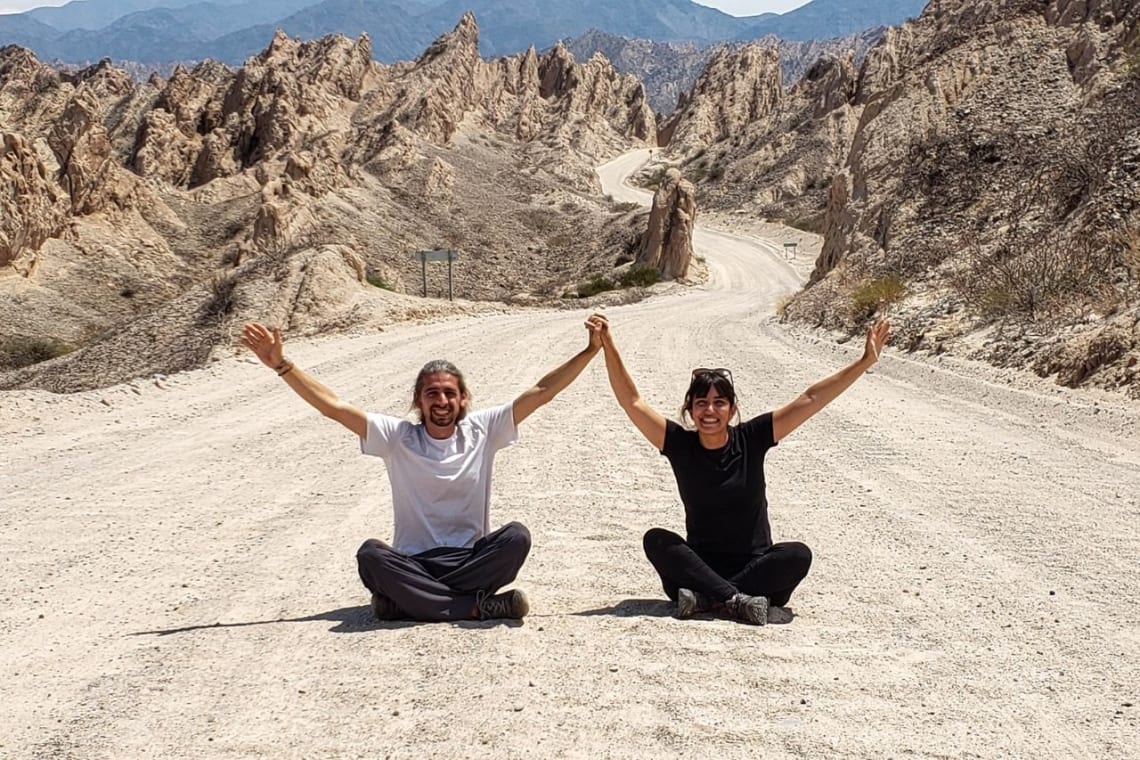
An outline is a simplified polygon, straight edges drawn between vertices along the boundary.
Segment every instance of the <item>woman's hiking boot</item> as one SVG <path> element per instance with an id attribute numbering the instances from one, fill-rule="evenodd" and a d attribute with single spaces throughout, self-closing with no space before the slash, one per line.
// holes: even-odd
<path id="1" fill-rule="evenodd" d="M 737 621 L 755 625 L 765 625 L 768 621 L 769 602 L 767 597 L 761 596 L 751 596 L 738 593 L 725 601 L 724 610 L 728 617 Z"/>
<path id="2" fill-rule="evenodd" d="M 694 615 L 711 611 L 714 606 L 710 598 L 704 595 L 685 588 L 679 588 L 677 595 L 676 617 L 683 620 L 690 618 Z"/>

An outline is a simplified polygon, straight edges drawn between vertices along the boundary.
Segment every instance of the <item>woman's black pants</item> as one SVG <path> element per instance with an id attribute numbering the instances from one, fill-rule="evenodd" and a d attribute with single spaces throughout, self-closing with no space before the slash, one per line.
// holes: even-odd
<path id="1" fill-rule="evenodd" d="M 808 573 L 812 559 L 811 549 L 799 542 L 778 543 L 763 549 L 744 554 L 697 551 L 677 534 L 661 528 L 652 528 L 644 535 L 644 549 L 649 560 L 660 576 L 666 596 L 676 601 L 678 588 L 686 588 L 706 596 L 715 602 L 722 602 L 737 593 L 767 597 L 773 606 L 786 606 L 793 591 Z"/>

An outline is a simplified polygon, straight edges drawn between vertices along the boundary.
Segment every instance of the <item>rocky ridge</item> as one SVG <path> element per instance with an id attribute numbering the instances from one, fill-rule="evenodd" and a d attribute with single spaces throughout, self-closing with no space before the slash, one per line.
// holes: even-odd
<path id="1" fill-rule="evenodd" d="M 844 56 L 851 51 L 857 64 L 885 33 L 886 27 L 876 27 L 854 35 L 823 40 L 784 40 L 768 35 L 748 43 L 740 42 L 719 43 L 711 46 L 699 46 L 693 43 L 667 42 L 623 37 L 596 30 L 564 42 L 566 46 L 578 59 L 585 59 L 600 51 L 619 72 L 636 75 L 645 86 L 649 103 L 659 116 L 668 118 L 677 110 L 679 101 L 686 97 L 713 56 L 749 45 L 778 48 L 782 83 L 786 89 L 795 83 L 823 56 Z"/>
<path id="2" fill-rule="evenodd" d="M 883 312 L 896 316 L 899 345 L 915 350 L 950 352 L 1035 371 L 1067 385 L 1090 383 L 1140 396 L 1140 203 L 1140 129 L 1134 115 L 1140 111 L 1140 3 L 1019 0 L 945 0 L 930 5 L 919 19 L 889 32 L 856 69 L 853 55 L 823 58 L 784 94 L 775 85 L 779 71 L 768 63 L 768 84 L 740 73 L 740 59 L 723 59 L 708 69 L 684 111 L 661 131 L 673 130 L 672 158 L 696 184 L 699 202 L 710 208 L 779 220 L 824 234 L 823 247 L 809 286 L 786 306 L 786 317 L 854 333 Z M 741 86 L 764 108 L 742 123 Z M 736 112 L 726 112 L 725 99 L 736 92 Z"/>
<path id="3" fill-rule="evenodd" d="M 372 62 L 369 38 L 329 37 L 306 43 L 278 34 L 264 51 L 237 70 L 209 62 L 140 84 L 106 62 L 72 74 L 55 71 L 18 47 L 0 50 L 0 129 L 3 133 L 0 196 L 20 198 L 0 221 L 0 297 L 6 329 L 0 352 L 10 371 L 0 374 L 0 386 L 70 390 L 199 365 L 219 346 L 232 345 L 234 325 L 247 318 L 266 318 L 299 333 L 382 324 L 453 306 L 401 296 L 419 292 L 421 271 L 411 252 L 440 246 L 462 249 L 454 289 L 462 299 L 495 300 L 554 297 L 592 273 L 608 273 L 630 242 L 631 214 L 615 214 L 598 195 L 593 165 L 626 149 L 656 142 L 655 120 L 636 79 L 618 74 L 601 56 L 579 64 L 564 48 L 484 62 L 478 55 L 478 28 L 469 14 L 414 62 L 386 66 Z M 80 349 L 21 370 L 11 367 L 75 348 Z M 439 275 L 433 272 L 432 293 L 440 293 Z"/>

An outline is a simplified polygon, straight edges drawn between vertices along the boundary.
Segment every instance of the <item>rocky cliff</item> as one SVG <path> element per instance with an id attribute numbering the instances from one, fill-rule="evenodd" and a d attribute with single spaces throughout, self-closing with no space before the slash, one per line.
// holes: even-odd
<path id="1" fill-rule="evenodd" d="M 299 332 L 384 323 L 424 308 L 400 293 L 420 293 L 421 272 L 413 251 L 444 246 L 462 249 L 453 291 L 464 299 L 491 300 L 553 296 L 593 272 L 607 272 L 621 253 L 609 207 L 598 199 L 593 165 L 626 149 L 656 142 L 655 121 L 640 84 L 598 56 L 580 64 L 563 48 L 490 61 L 479 58 L 476 20 L 469 15 L 413 62 L 387 66 L 372 62 L 369 38 L 330 37 L 304 43 L 278 33 L 264 51 L 236 70 L 208 62 L 139 84 L 106 62 L 74 73 L 57 72 L 18 47 L 0 49 L 0 188 L 8 203 L 0 220 L 0 372 L 0 387 L 36 385 L 61 391 L 118 381 L 140 373 L 173 371 L 202 363 L 217 345 L 232 343 L 235 322 L 262 317 Z M 24 369 L 12 369 L 62 352 L 68 355 Z M 432 272 L 431 294 L 447 293 Z"/>
<path id="2" fill-rule="evenodd" d="M 852 58 L 823 59 L 764 115 L 743 125 L 707 106 L 679 121 L 675 134 L 694 136 L 673 146 L 704 205 L 779 219 L 823 233 L 825 243 L 810 284 L 787 308 L 786 316 L 853 332 L 886 311 L 898 317 L 898 344 L 911 349 L 956 352 L 1005 365 L 1028 367 L 1068 385 L 1090 382 L 1140 395 L 1140 309 L 1137 199 L 1140 195 L 1140 31 L 1140 4 L 1133 2 L 1044 2 L 1040 0 L 939 0 L 913 22 L 890 31 L 856 71 Z M 706 81 L 700 98 L 717 103 L 719 94 L 757 85 L 722 63 L 719 76 Z"/>

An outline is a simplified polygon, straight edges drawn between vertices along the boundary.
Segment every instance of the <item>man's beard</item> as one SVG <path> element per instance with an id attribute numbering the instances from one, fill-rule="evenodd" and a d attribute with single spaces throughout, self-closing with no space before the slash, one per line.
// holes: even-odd
<path id="1" fill-rule="evenodd" d="M 444 427 L 460 421 L 464 419 L 467 411 L 465 407 L 461 406 L 457 412 L 453 412 L 451 408 L 441 410 L 430 408 L 427 417 L 433 425 Z M 423 416 L 421 411 L 421 418 Z"/>

